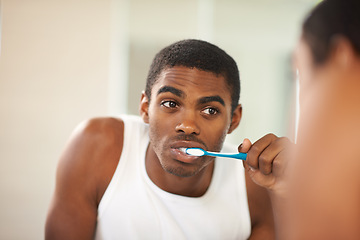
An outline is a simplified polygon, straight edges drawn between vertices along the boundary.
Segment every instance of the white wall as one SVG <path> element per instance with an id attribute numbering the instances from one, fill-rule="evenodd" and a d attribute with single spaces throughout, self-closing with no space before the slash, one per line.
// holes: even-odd
<path id="1" fill-rule="evenodd" d="M 186 0 L 182 1 L 154 0 L 150 1 L 142 0 L 1 0 L 1 8 L 0 103 L 0 195 L 0 239 L 42 239 L 46 213 L 54 186 L 56 163 L 73 128 L 82 120 L 94 116 L 123 112 L 136 113 L 141 90 L 144 88 L 147 71 L 154 54 L 166 45 L 184 38 L 201 38 L 212 41 L 233 56 L 238 63 L 242 79 L 242 92 L 241 101 L 244 106 L 243 120 L 238 131 L 229 140 L 238 144 L 245 136 L 253 140 L 270 131 L 282 135 L 287 133 L 287 119 L 292 77 L 289 69 L 291 52 L 296 39 L 300 20 L 313 1 L 309 0 L 267 0 L 240 1 L 232 0 Z"/>
<path id="2" fill-rule="evenodd" d="M 2 34 L 0 68 L 0 176 L 0 239 L 42 239 L 44 222 L 51 194 L 53 190 L 56 164 L 65 143 L 75 125 L 84 119 L 96 115 L 107 114 L 107 95 L 109 62 L 109 1 L 81 0 L 72 1 L 68 0 L 59 1 L 39 0 L 26 1 L 16 0 L 6 0 L 1 2 L 2 14 Z"/>

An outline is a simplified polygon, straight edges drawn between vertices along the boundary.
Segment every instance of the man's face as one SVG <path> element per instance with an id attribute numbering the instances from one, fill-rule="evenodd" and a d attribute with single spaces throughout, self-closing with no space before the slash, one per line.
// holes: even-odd
<path id="1" fill-rule="evenodd" d="M 144 96 L 142 103 L 147 102 L 148 106 L 147 115 L 144 120 L 149 123 L 150 148 L 152 148 L 162 167 L 166 171 L 178 176 L 186 177 L 195 175 L 211 162 L 213 158 L 207 156 L 199 157 L 193 157 L 184 153 L 181 148 L 197 147 L 212 151 L 220 151 L 227 133 L 237 126 L 237 124 L 241 117 L 241 110 L 236 116 L 238 119 L 237 123 L 232 124 L 231 111 L 231 95 L 224 78 L 211 73 L 194 69 L 178 66 L 163 70 L 155 84 L 153 86 L 151 94 L 151 101 L 149 104 Z"/>

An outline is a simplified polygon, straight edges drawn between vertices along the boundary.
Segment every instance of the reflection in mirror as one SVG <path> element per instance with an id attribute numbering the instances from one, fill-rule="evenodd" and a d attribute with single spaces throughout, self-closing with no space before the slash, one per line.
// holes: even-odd
<path id="1" fill-rule="evenodd" d="M 118 108 L 113 108 L 114 112 L 125 112 L 138 115 L 138 105 L 141 92 L 144 88 L 147 74 L 153 55 L 164 46 L 185 38 L 198 38 L 209 41 L 219 46 L 229 53 L 237 62 L 240 72 L 242 90 L 240 100 L 243 105 L 243 116 L 242 121 L 238 129 L 228 137 L 229 141 L 237 143 L 245 137 L 255 140 L 270 132 L 294 139 L 295 126 L 295 83 L 291 67 L 292 50 L 297 39 L 300 23 L 305 12 L 314 5 L 314 1 L 280 1 L 272 2 L 260 0 L 254 1 L 219 1 L 213 0 L 183 1 L 175 6 L 170 2 L 164 1 L 146 1 L 137 0 L 128 2 L 122 7 L 118 7 L 120 12 L 127 8 L 126 20 L 118 21 L 112 31 L 118 31 L 117 36 L 126 37 L 126 41 L 122 38 L 121 42 L 128 47 L 121 55 L 122 59 L 118 64 L 111 64 L 119 70 L 119 66 L 128 66 L 122 71 L 124 79 L 119 80 L 126 83 L 120 91 L 112 94 L 119 96 L 126 96 L 126 107 Z M 116 78 L 115 85 L 120 81 Z M 124 65 L 124 55 L 126 60 Z"/>

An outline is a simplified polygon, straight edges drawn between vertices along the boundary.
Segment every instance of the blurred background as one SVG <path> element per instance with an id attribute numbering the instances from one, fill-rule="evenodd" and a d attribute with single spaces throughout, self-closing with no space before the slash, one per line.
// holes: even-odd
<path id="1" fill-rule="evenodd" d="M 0 239 L 43 239 L 44 225 L 52 193 L 54 189 L 57 162 L 72 131 L 78 123 L 88 118 L 107 115 L 115 116 L 123 113 L 138 114 L 138 105 L 152 57 L 162 48 L 176 41 L 188 38 L 196 38 L 210 41 L 225 50 L 237 61 L 242 82 L 241 102 L 243 106 L 243 118 L 239 128 L 227 140 L 238 146 L 245 136 L 253 141 L 270 132 L 283 136 L 294 137 L 295 106 L 295 83 L 291 66 L 292 51 L 299 35 L 301 23 L 306 14 L 318 1 L 310 0 L 161 0 L 0 0 L 0 114 Z"/>

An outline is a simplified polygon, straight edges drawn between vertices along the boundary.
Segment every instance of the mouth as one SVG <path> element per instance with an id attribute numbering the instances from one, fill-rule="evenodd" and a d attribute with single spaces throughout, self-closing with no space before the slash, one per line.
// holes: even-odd
<path id="1" fill-rule="evenodd" d="M 188 148 L 182 147 L 177 149 L 181 150 L 180 151 L 186 154 L 186 149 Z"/>
<path id="2" fill-rule="evenodd" d="M 173 158 L 179 161 L 186 163 L 192 163 L 201 157 L 198 156 L 192 156 L 187 154 L 186 151 L 187 148 L 203 148 L 204 150 L 204 146 L 201 144 L 196 142 L 182 141 L 181 142 L 177 142 L 172 145 L 170 149 L 170 153 Z"/>

